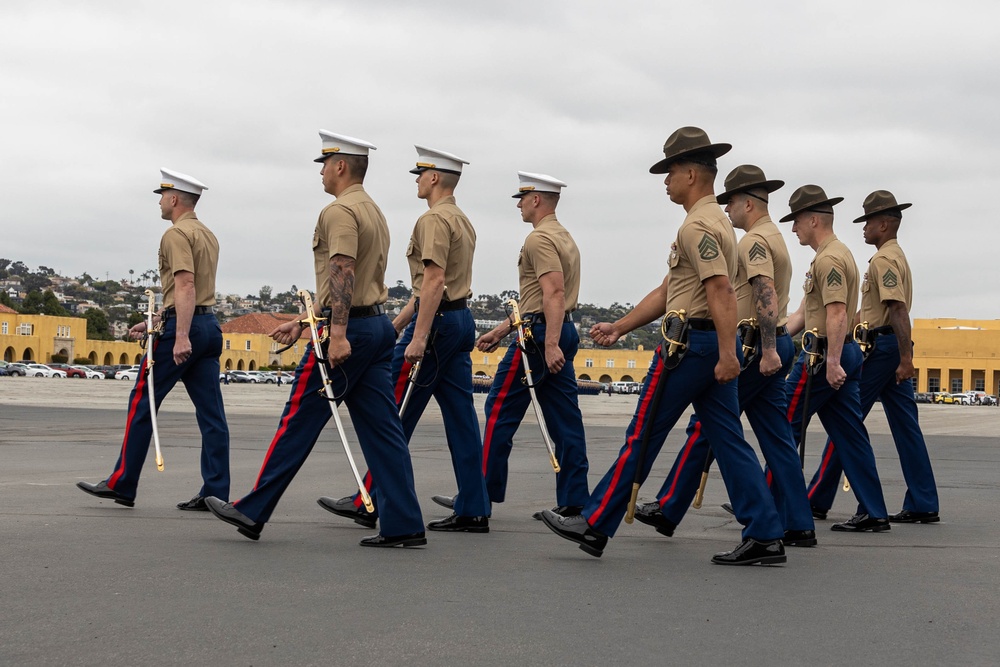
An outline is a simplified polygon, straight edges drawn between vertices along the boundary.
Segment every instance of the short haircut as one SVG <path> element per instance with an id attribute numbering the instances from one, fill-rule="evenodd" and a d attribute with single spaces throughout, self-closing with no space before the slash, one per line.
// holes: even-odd
<path id="1" fill-rule="evenodd" d="M 344 155 L 339 158 L 344 160 L 352 177 L 362 180 L 364 180 L 368 168 L 369 160 L 368 156 L 350 155 Z"/>
<path id="2" fill-rule="evenodd" d="M 546 192 L 536 192 L 531 194 L 536 194 L 540 196 L 542 200 L 554 208 L 558 203 L 560 198 L 560 193 Z"/>
<path id="3" fill-rule="evenodd" d="M 896 220 L 902 220 L 902 215 L 901 210 L 897 208 L 891 209 L 879 212 L 876 216 L 871 217 L 887 217 L 892 218 Z"/>
<path id="4" fill-rule="evenodd" d="M 709 152 L 696 152 L 682 157 L 678 162 L 684 164 L 690 164 L 695 165 L 703 169 L 713 177 L 718 173 L 717 161 L 713 153 Z"/>
<path id="5" fill-rule="evenodd" d="M 442 187 L 448 189 L 454 189 L 457 185 L 460 179 L 460 175 L 454 173 L 442 171 L 438 171 L 439 177 L 439 182 Z"/>
<path id="6" fill-rule="evenodd" d="M 174 189 L 174 193 L 178 198 L 178 200 L 187 206 L 194 208 L 201 197 L 195 194 Z"/>

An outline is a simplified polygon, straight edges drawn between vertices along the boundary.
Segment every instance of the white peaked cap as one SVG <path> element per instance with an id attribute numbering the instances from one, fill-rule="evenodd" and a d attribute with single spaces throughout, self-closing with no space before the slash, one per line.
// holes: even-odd
<path id="1" fill-rule="evenodd" d="M 463 164 L 469 164 L 469 162 L 453 154 L 433 149 L 423 146 L 415 145 L 418 155 L 415 169 L 410 169 L 410 173 L 416 174 L 428 169 L 431 169 L 458 174 L 462 172 Z"/>
<path id="2" fill-rule="evenodd" d="M 513 198 L 519 198 L 527 194 L 534 192 L 543 192 L 559 194 L 562 187 L 568 187 L 567 184 L 551 176 L 542 174 L 524 172 L 518 171 L 519 185 L 519 190 L 517 194 L 513 195 Z"/>
<path id="3" fill-rule="evenodd" d="M 330 132 L 322 129 L 318 131 L 323 143 L 321 156 L 313 160 L 316 162 L 324 162 L 331 154 L 346 155 L 367 156 L 370 150 L 376 150 L 375 146 L 364 140 Z"/>
<path id="4" fill-rule="evenodd" d="M 161 180 L 158 188 L 153 192 L 159 194 L 166 190 L 172 189 L 200 196 L 208 187 L 196 179 L 185 174 L 164 168 L 161 168 Z"/>

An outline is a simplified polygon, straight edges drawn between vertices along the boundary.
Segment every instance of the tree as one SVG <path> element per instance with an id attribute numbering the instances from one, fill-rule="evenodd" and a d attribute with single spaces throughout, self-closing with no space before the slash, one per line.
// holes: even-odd
<path id="1" fill-rule="evenodd" d="M 110 326 L 106 314 L 100 308 L 91 308 L 86 311 L 84 316 L 87 321 L 87 337 L 94 340 L 114 340 L 110 332 Z"/>
<path id="2" fill-rule="evenodd" d="M 25 292 L 37 291 L 41 291 L 42 289 L 51 285 L 51 280 L 43 274 L 39 273 L 37 274 L 30 274 L 22 276 L 22 286 Z"/>
<path id="3" fill-rule="evenodd" d="M 411 297 L 412 293 L 411 289 L 406 286 L 402 280 L 397 280 L 396 285 L 393 287 L 388 288 L 388 297 L 395 299 L 408 299 Z"/>
<path id="4" fill-rule="evenodd" d="M 134 273 L 135 273 L 134 269 L 129 269 L 130 279 L 130 284 L 134 285 Z"/>
<path id="5" fill-rule="evenodd" d="M 13 302 L 5 289 L 0 289 L 0 303 L 6 306 L 15 310 L 18 310 L 17 306 Z"/>
<path id="6" fill-rule="evenodd" d="M 40 314 L 42 307 L 42 295 L 37 289 L 29 292 L 21 304 L 20 311 L 26 314 Z"/>
<path id="7" fill-rule="evenodd" d="M 55 295 L 51 290 L 46 290 L 42 296 L 41 314 L 53 316 L 69 316 L 69 313 L 62 306 Z"/>
<path id="8" fill-rule="evenodd" d="M 19 261 L 14 261 L 9 268 L 9 274 L 23 277 L 31 273 L 28 268 L 23 262 Z"/>
<path id="9" fill-rule="evenodd" d="M 270 300 L 272 295 L 272 287 L 269 285 L 263 285 L 259 291 L 259 298 L 263 304 L 267 304 Z"/>

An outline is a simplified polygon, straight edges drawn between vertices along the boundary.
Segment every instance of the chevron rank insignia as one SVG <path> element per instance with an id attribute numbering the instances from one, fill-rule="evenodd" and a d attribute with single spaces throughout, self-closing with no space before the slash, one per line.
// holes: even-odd
<path id="1" fill-rule="evenodd" d="M 751 263 L 757 263 L 766 261 L 768 256 L 766 248 L 759 242 L 755 241 L 748 253 L 748 258 Z"/>
<path id="2" fill-rule="evenodd" d="M 707 233 L 705 233 L 698 245 L 699 253 L 700 258 L 705 261 L 710 261 L 719 257 L 719 249 L 716 240 Z"/>
<path id="3" fill-rule="evenodd" d="M 833 268 L 827 276 L 826 281 L 827 287 L 839 287 L 843 286 L 843 278 L 836 268 Z"/>
<path id="4" fill-rule="evenodd" d="M 898 278 L 891 269 L 887 269 L 887 270 L 882 277 L 882 283 L 884 287 L 889 288 L 894 288 L 898 286 Z"/>

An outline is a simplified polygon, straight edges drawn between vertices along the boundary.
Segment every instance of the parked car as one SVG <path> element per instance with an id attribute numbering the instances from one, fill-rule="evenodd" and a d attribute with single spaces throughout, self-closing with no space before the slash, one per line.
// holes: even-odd
<path id="1" fill-rule="evenodd" d="M 135 381 L 138 377 L 141 366 L 139 365 L 134 365 L 126 369 L 117 371 L 115 374 L 115 380 L 122 380 Z"/>
<path id="2" fill-rule="evenodd" d="M 28 376 L 54 378 L 66 378 L 67 376 L 65 371 L 54 369 L 44 364 L 33 363 L 26 366 Z"/>
<path id="3" fill-rule="evenodd" d="M 246 371 L 246 373 L 250 378 L 251 382 L 256 383 L 266 383 L 267 381 L 266 373 L 261 371 L 253 370 L 255 371 Z"/>
<path id="4" fill-rule="evenodd" d="M 246 371 L 238 370 L 229 370 L 230 382 L 243 383 L 256 383 L 256 379 L 253 379 Z"/>
<path id="5" fill-rule="evenodd" d="M 47 364 L 51 368 L 61 370 L 65 373 L 68 378 L 86 378 L 86 370 L 66 364 L 60 363 Z"/>
<path id="6" fill-rule="evenodd" d="M 6 366 L 0 366 L 0 377 L 8 376 L 9 374 L 6 369 Z"/>
<path id="7" fill-rule="evenodd" d="M 919 392 L 914 394 L 915 402 L 920 403 L 933 403 L 933 394 L 926 392 Z"/>
<path id="8" fill-rule="evenodd" d="M 10 363 L 5 367 L 8 374 L 12 376 L 18 376 L 25 377 L 27 374 L 27 368 L 24 364 L 16 363 Z"/>
<path id="9" fill-rule="evenodd" d="M 72 368 L 80 371 L 84 373 L 84 377 L 88 379 L 106 379 L 106 375 L 101 371 L 97 370 L 93 368 L 82 366 L 72 366 Z"/>
<path id="10" fill-rule="evenodd" d="M 986 395 L 983 400 L 983 405 L 996 406 L 998 405 L 998 396 L 992 395 Z"/>

